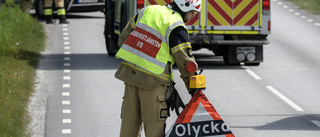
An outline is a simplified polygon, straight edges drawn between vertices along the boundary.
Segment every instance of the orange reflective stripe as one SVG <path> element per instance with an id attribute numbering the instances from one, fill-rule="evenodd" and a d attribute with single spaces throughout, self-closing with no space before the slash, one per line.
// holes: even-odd
<path id="1" fill-rule="evenodd" d="M 164 5 L 169 4 L 173 1 L 171 0 L 148 0 L 148 5 Z"/>
<path id="2" fill-rule="evenodd" d="M 209 26 L 213 26 L 211 25 L 218 26 L 258 26 L 259 16 L 259 0 L 231 0 L 217 1 L 211 0 L 213 1 L 208 1 L 207 8 L 208 6 L 208 18 L 207 22 Z"/>

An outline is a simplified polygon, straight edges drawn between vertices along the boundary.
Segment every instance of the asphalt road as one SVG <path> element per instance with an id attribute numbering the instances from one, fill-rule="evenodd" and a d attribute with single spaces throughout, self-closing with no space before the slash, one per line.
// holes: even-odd
<path id="1" fill-rule="evenodd" d="M 228 66 L 224 65 L 221 57 L 216 57 L 209 51 L 204 49 L 194 52 L 200 68 L 204 69 L 203 73 L 207 78 L 207 87 L 205 94 L 234 134 L 238 137 L 316 137 L 320 136 L 320 57 L 319 41 L 320 35 L 320 17 L 302 11 L 286 1 L 280 0 L 272 0 L 272 34 L 268 37 L 270 44 L 264 47 L 264 62 L 257 66 Z M 124 83 L 114 78 L 114 74 L 121 61 L 107 55 L 103 36 L 104 22 L 104 14 L 99 12 L 85 13 L 70 14 L 68 18 L 70 25 L 48 25 L 50 40 L 50 45 L 44 53 L 39 71 L 46 71 L 46 78 L 43 82 L 47 85 L 42 90 L 47 93 L 47 97 L 45 121 L 45 137 L 52 137 L 68 136 L 73 137 L 119 137 L 120 125 L 120 113 L 124 87 Z M 186 104 L 190 99 L 180 78 L 178 70 L 174 68 L 174 73 L 178 91 Z M 173 123 L 176 117 L 172 116 L 167 120 L 168 128 Z"/>

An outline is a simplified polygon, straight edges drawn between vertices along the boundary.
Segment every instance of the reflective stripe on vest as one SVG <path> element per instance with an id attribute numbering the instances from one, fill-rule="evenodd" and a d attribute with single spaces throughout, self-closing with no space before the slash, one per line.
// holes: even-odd
<path id="1" fill-rule="evenodd" d="M 168 80 L 170 80 L 170 76 L 163 73 L 164 74 L 158 75 L 154 74 L 140 67 L 136 66 L 136 65 L 129 62 L 121 62 L 121 63 L 129 66 L 133 68 L 148 74 L 151 75 L 155 76 L 162 79 L 170 81 Z M 171 73 L 172 75 L 172 70 Z"/>
<path id="2" fill-rule="evenodd" d="M 167 32 L 166 30 L 165 38 L 169 38 L 168 37 L 172 30 L 178 26 L 185 26 L 184 22 L 181 20 L 182 21 L 178 21 L 168 27 Z M 146 7 L 142 9 L 141 10 L 138 17 L 137 22 L 139 22 L 143 16 L 144 12 L 147 7 Z M 135 28 L 137 25 L 138 24 L 133 24 L 131 25 Z M 168 44 L 166 39 L 165 42 L 163 39 L 163 42 L 167 43 L 169 46 L 169 42 Z M 145 26 L 143 23 L 144 26 L 141 25 L 141 27 L 145 27 Z M 151 29 L 153 29 L 152 27 Z M 138 25 L 139 27 L 139 24 Z"/>
<path id="3" fill-rule="evenodd" d="M 138 27 L 153 34 L 158 37 L 158 38 L 162 40 L 162 42 L 168 43 L 167 42 L 167 41 L 165 37 L 163 37 L 161 33 L 160 33 L 156 30 L 151 27 L 148 26 L 144 24 L 141 23 L 135 26 Z"/>
<path id="4" fill-rule="evenodd" d="M 166 67 L 166 63 L 164 63 L 160 61 L 156 60 L 158 59 L 153 58 L 146 54 L 141 52 L 140 51 L 125 44 L 123 44 L 121 48 L 127 51 L 140 57 L 154 64 L 156 64 L 156 65 L 161 67 L 164 68 Z"/>
<path id="5" fill-rule="evenodd" d="M 116 55 L 117 58 L 120 58 L 132 64 L 131 66 L 137 66 L 134 68 L 139 68 L 147 72 L 151 73 L 160 77 L 165 78 L 164 71 L 168 62 L 172 62 L 170 68 L 175 62 L 174 58 L 170 55 L 170 49 L 168 40 L 170 34 L 173 29 L 179 26 L 186 28 L 182 20 L 182 17 L 177 13 L 172 13 L 172 10 L 167 7 L 158 5 L 156 6 L 152 6 L 146 7 L 140 11 L 138 15 L 138 19 L 136 24 L 131 24 L 134 28 L 124 43 L 119 50 Z M 159 19 L 160 17 L 161 21 L 155 23 L 155 20 Z M 146 11 L 152 11 L 150 12 L 144 12 Z"/>

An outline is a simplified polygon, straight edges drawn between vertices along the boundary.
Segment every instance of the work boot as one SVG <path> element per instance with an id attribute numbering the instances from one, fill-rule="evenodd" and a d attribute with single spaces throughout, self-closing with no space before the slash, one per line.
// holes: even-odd
<path id="1" fill-rule="evenodd" d="M 69 24 L 69 22 L 67 20 L 65 15 L 60 15 L 58 16 L 59 20 L 59 23 L 62 24 Z"/>
<path id="2" fill-rule="evenodd" d="M 45 15 L 46 23 L 47 24 L 53 24 L 54 22 L 52 16 L 53 15 Z"/>

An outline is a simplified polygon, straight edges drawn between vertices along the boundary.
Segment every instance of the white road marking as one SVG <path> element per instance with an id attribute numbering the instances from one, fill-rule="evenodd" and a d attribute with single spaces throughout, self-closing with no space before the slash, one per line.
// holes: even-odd
<path id="1" fill-rule="evenodd" d="M 66 73 L 71 73 L 71 70 L 69 69 L 64 69 L 63 72 Z"/>
<path id="2" fill-rule="evenodd" d="M 62 129 L 62 134 L 71 134 L 71 129 Z"/>
<path id="3" fill-rule="evenodd" d="M 72 78 L 69 76 L 63 76 L 63 80 L 70 80 Z"/>
<path id="4" fill-rule="evenodd" d="M 70 45 L 70 42 L 66 41 L 65 40 L 64 45 Z"/>
<path id="5" fill-rule="evenodd" d="M 283 8 L 289 8 L 289 6 L 285 5 L 284 6 L 282 2 L 278 2 L 278 5 L 283 5 Z M 311 22 L 315 22 L 311 19 L 307 19 L 307 21 L 313 23 Z M 301 14 L 298 12 L 293 13 L 298 16 Z M 308 17 L 304 16 L 300 16 L 301 18 L 305 19 Z M 290 12 L 294 12 L 294 9 L 289 9 Z M 320 26 L 320 23 L 315 23 L 316 26 Z M 278 0 L 273 0 L 275 2 Z"/>
<path id="6" fill-rule="evenodd" d="M 62 92 L 62 96 L 66 97 L 70 96 L 70 92 Z"/>
<path id="7" fill-rule="evenodd" d="M 66 61 L 70 61 L 72 59 L 69 57 L 64 57 L 65 62 Z"/>
<path id="8" fill-rule="evenodd" d="M 320 128 L 320 122 L 317 120 L 311 120 L 311 122 L 312 122 Z"/>
<path id="9" fill-rule="evenodd" d="M 73 122 L 70 120 L 72 119 L 63 119 L 62 122 L 63 123 L 65 124 Z"/>
<path id="10" fill-rule="evenodd" d="M 62 87 L 65 88 L 70 88 L 70 84 L 63 84 Z"/>
<path id="11" fill-rule="evenodd" d="M 286 97 L 281 93 L 273 87 L 271 86 L 266 86 L 266 88 L 267 88 L 281 99 L 288 104 L 297 111 L 304 111 L 304 110 L 292 101 Z"/>
<path id="12" fill-rule="evenodd" d="M 262 80 L 262 78 L 260 77 L 246 66 L 241 66 L 244 70 L 245 68 L 245 71 L 251 75 L 251 76 L 257 80 Z"/>
<path id="13" fill-rule="evenodd" d="M 70 101 L 68 100 L 63 100 L 62 103 L 62 105 L 70 105 Z"/>
<path id="14" fill-rule="evenodd" d="M 71 53 L 71 52 L 67 50 L 70 50 L 70 46 L 66 46 L 70 44 L 68 35 L 70 34 L 66 31 L 68 31 L 68 25 L 66 24 L 61 25 L 64 27 L 63 30 L 63 40 L 65 40 L 63 44 L 65 45 L 64 48 L 65 52 L 63 53 L 66 55 L 70 55 Z M 62 129 L 62 134 L 71 134 L 71 129 Z M 62 123 L 65 124 L 69 124 L 71 123 L 71 119 L 62 119 Z M 62 113 L 65 114 L 70 114 L 71 112 L 71 110 L 69 109 L 62 109 Z M 70 100 L 62 100 L 62 105 L 70 105 Z M 70 92 L 62 92 L 62 96 L 64 97 L 68 97 L 70 96 Z M 63 76 L 63 80 L 71 80 L 71 77 L 69 76 Z M 69 56 L 65 56 L 64 59 L 66 61 L 70 61 L 71 59 L 71 57 Z M 63 84 L 62 87 L 65 88 L 70 88 L 70 84 Z M 69 73 L 72 71 L 69 69 L 64 69 L 63 72 L 65 73 Z M 67 67 L 71 66 L 71 64 L 67 62 L 68 63 L 64 63 L 64 66 Z"/>
<path id="15" fill-rule="evenodd" d="M 64 114 L 70 114 L 71 112 L 71 110 L 69 109 L 63 109 L 62 112 Z"/>

